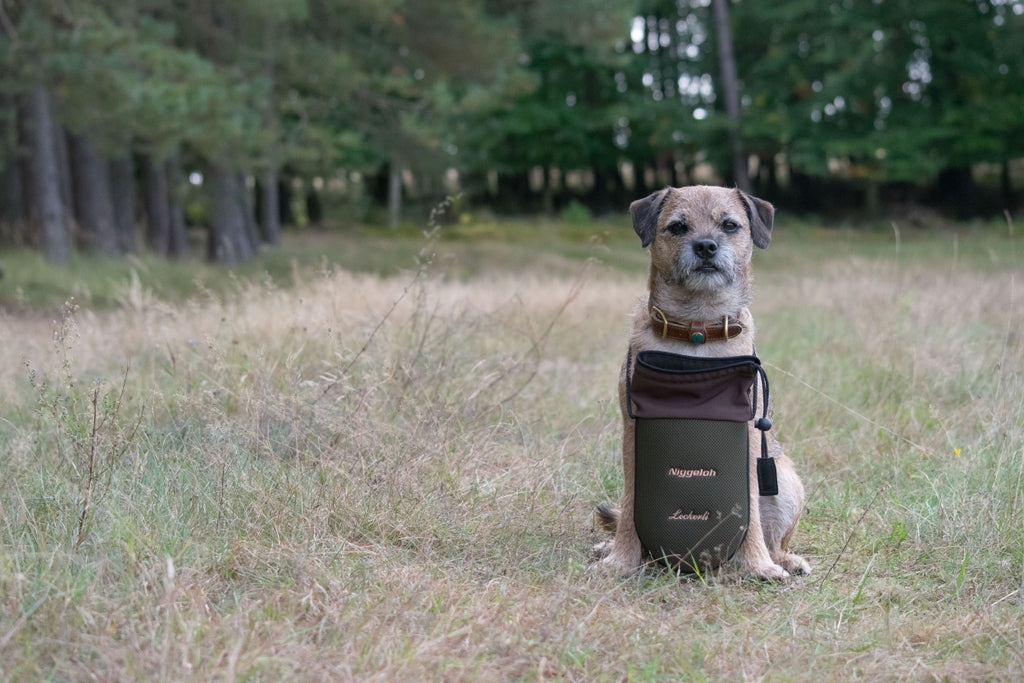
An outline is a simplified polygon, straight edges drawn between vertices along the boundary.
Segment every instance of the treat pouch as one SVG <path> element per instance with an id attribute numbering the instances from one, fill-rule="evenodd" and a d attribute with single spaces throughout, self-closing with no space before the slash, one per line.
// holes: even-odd
<path id="1" fill-rule="evenodd" d="M 744 539 L 749 521 L 750 491 L 749 424 L 756 414 L 755 379 L 764 373 L 756 356 L 702 358 L 657 351 L 640 351 L 627 386 L 630 414 L 635 420 L 635 524 L 640 540 L 648 554 L 687 571 L 703 571 L 716 568 L 731 558 Z"/>

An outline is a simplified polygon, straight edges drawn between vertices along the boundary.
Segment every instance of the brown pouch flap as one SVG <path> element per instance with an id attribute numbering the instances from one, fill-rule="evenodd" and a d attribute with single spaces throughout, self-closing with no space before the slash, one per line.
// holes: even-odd
<path id="1" fill-rule="evenodd" d="M 638 354 L 632 377 L 627 387 L 633 418 L 687 418 L 746 422 L 753 418 L 754 412 L 751 389 L 760 364 L 756 356 L 744 356 L 721 358 L 702 358 L 657 351 L 643 351 Z"/>

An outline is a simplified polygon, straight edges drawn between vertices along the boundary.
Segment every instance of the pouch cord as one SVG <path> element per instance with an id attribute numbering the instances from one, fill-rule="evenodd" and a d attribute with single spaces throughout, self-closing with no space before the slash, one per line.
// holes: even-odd
<path id="1" fill-rule="evenodd" d="M 758 364 L 757 369 L 762 389 L 762 416 L 754 421 L 754 425 L 761 433 L 761 455 L 757 460 L 757 468 L 759 491 L 760 496 L 773 496 L 778 494 L 778 486 L 776 469 L 774 459 L 768 455 L 767 432 L 772 428 L 772 421 L 767 416 L 770 395 L 770 391 L 765 370 Z M 757 398 L 755 390 L 753 394 L 753 404 L 752 418 L 757 412 Z"/>

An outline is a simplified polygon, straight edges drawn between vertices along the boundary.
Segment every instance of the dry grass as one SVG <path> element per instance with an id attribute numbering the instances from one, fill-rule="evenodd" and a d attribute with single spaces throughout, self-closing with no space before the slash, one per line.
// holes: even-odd
<path id="1" fill-rule="evenodd" d="M 588 571 L 590 545 L 602 537 L 592 523 L 593 505 L 619 495 L 618 419 L 614 396 L 627 314 L 644 273 L 576 264 L 574 277 L 526 272 L 452 282 L 437 274 L 384 279 L 341 272 L 310 274 L 286 291 L 267 283 L 240 284 L 236 295 L 177 303 L 156 301 L 141 282 L 128 287 L 121 310 L 101 314 L 80 309 L 63 320 L 0 316 L 0 391 L 5 398 L 0 436 L 0 678 L 9 679 L 651 680 L 1017 679 L 1024 675 L 1024 281 L 1016 241 L 989 234 L 952 244 L 926 235 L 894 247 L 839 233 L 780 234 L 774 248 L 758 256 L 759 353 L 769 366 L 780 434 L 804 473 L 810 504 L 795 544 L 815 565 L 813 576 L 782 585 L 759 585 L 725 575 L 704 583 L 653 572 L 623 580 Z"/>

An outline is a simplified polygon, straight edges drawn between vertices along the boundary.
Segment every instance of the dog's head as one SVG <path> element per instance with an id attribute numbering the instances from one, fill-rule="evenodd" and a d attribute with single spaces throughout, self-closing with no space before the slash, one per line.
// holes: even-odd
<path id="1" fill-rule="evenodd" d="M 652 286 L 656 275 L 665 283 L 683 287 L 692 292 L 720 292 L 726 289 L 747 286 L 753 247 L 767 248 L 771 239 L 774 209 L 770 203 L 751 196 L 737 189 L 703 186 L 667 188 L 632 203 L 630 209 L 634 227 L 644 247 L 651 246 Z"/>

